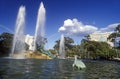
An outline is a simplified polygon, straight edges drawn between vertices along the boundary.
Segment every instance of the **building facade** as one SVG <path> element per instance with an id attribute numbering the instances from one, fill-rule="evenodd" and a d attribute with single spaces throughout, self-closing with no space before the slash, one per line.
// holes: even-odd
<path id="1" fill-rule="evenodd" d="M 109 45 L 110 43 L 110 47 L 111 45 L 113 48 L 114 44 L 108 40 L 107 39 L 112 32 L 106 32 L 104 33 L 94 33 L 89 35 L 90 37 L 90 41 L 94 41 L 107 42 Z"/>

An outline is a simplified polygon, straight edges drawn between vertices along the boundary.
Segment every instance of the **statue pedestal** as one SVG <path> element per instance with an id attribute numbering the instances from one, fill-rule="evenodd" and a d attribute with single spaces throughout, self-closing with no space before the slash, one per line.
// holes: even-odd
<path id="1" fill-rule="evenodd" d="M 38 52 L 28 51 L 27 51 L 24 53 L 17 54 L 17 53 L 12 56 L 13 58 L 18 59 L 32 59 L 30 58 L 35 59 L 53 59 L 45 54 L 41 53 L 37 51 Z"/>
<path id="2" fill-rule="evenodd" d="M 52 58 L 42 53 L 38 52 L 27 51 L 25 54 L 25 58 L 29 58 L 42 59 L 52 59 Z"/>

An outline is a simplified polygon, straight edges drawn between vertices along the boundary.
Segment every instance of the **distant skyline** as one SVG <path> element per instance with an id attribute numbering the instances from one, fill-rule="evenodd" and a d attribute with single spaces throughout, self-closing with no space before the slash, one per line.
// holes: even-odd
<path id="1" fill-rule="evenodd" d="M 5 32 L 10 32 L 14 33 L 15 25 L 16 20 L 19 7 L 23 4 L 26 8 L 26 25 L 25 34 L 27 34 L 34 35 L 37 17 L 38 10 L 41 2 L 42 1 L 46 10 L 46 21 L 45 25 L 46 33 L 46 38 L 48 38 L 48 42 L 47 47 L 51 49 L 54 44 L 54 42 L 60 38 L 61 33 L 68 34 L 66 35 L 72 37 L 75 41 L 75 43 L 79 44 L 80 42 L 80 41 L 84 35 L 89 34 L 95 32 L 109 32 L 113 31 L 116 26 L 120 23 L 120 0 L 79 0 L 0 0 L 0 33 Z"/>

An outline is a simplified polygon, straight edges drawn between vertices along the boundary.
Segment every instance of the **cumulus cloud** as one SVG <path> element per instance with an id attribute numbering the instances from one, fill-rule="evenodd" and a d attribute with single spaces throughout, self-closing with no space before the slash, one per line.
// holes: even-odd
<path id="1" fill-rule="evenodd" d="M 86 25 L 81 22 L 80 22 L 76 19 L 70 20 L 72 19 L 67 19 L 66 21 L 65 19 L 63 26 L 62 25 L 59 29 L 59 33 L 60 32 L 70 35 L 75 35 L 80 36 L 83 35 L 81 36 L 86 35 L 92 33 L 98 30 L 98 28 L 92 25 Z"/>
<path id="2" fill-rule="evenodd" d="M 63 26 L 60 27 L 58 31 L 65 34 L 70 35 L 83 36 L 93 33 L 98 33 L 109 32 L 113 32 L 115 28 L 118 24 L 120 24 L 120 23 L 119 23 L 111 24 L 104 28 L 99 28 L 99 30 L 96 26 L 90 25 L 86 25 L 76 19 L 70 20 L 72 19 L 67 19 L 66 21 L 65 19 Z"/>

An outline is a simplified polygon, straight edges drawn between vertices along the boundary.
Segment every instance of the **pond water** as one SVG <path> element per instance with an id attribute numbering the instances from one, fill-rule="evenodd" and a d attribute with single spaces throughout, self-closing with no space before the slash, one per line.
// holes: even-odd
<path id="1" fill-rule="evenodd" d="M 89 60 L 83 60 L 83 61 L 86 65 L 87 68 L 82 70 L 73 69 L 72 64 L 73 64 L 73 60 L 71 59 L 65 59 L 61 60 L 59 59 L 47 60 L 31 59 L 6 59 L 0 58 L 0 79 L 120 79 L 120 62 L 109 61 L 95 60 L 97 61 Z"/>

